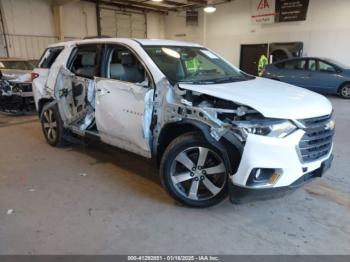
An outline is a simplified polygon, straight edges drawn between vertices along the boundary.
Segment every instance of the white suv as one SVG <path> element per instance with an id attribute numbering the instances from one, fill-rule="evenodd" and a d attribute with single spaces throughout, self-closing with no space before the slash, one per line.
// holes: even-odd
<path id="1" fill-rule="evenodd" d="M 164 186 L 173 198 L 189 206 L 202 207 L 217 204 L 229 193 L 233 202 L 247 193 L 268 193 L 296 187 L 313 178 L 321 176 L 330 166 L 332 159 L 332 140 L 334 132 L 334 122 L 332 118 L 332 106 L 326 98 L 310 91 L 276 81 L 250 76 L 236 68 L 215 53 L 197 44 L 165 40 L 109 39 L 93 39 L 61 43 L 48 47 L 33 74 L 33 86 L 36 105 L 47 142 L 53 146 L 60 146 L 67 142 L 72 134 L 82 136 L 95 136 L 106 143 L 146 157 L 155 159 L 160 166 L 160 175 Z"/>

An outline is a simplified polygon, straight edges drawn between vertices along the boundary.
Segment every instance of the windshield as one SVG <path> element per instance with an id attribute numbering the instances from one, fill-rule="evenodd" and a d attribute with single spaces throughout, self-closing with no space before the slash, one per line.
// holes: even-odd
<path id="1" fill-rule="evenodd" d="M 27 61 L 0 61 L 0 69 L 8 69 L 25 70 L 33 70 L 34 66 L 31 62 Z"/>
<path id="2" fill-rule="evenodd" d="M 194 47 L 150 46 L 145 46 L 145 50 L 159 68 L 172 84 L 179 83 L 190 83 L 194 84 L 207 83 L 219 83 L 239 81 L 251 79 L 251 77 L 234 68 L 216 55 L 210 51 L 204 48 Z"/>

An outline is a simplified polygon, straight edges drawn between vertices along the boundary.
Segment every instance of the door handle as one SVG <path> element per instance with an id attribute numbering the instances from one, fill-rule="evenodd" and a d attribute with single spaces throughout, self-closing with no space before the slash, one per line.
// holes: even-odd
<path id="1" fill-rule="evenodd" d="M 98 88 L 97 91 L 100 95 L 105 95 L 110 93 L 110 91 L 104 88 Z"/>

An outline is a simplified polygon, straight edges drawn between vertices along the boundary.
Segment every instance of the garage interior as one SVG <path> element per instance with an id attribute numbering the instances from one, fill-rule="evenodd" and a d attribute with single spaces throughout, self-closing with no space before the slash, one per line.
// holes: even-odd
<path id="1" fill-rule="evenodd" d="M 321 255 L 350 255 L 350 139 L 350 100 L 334 95 L 326 95 L 333 105 L 336 128 L 333 150 L 334 160 L 331 169 L 322 177 L 281 198 L 251 201 L 233 205 L 228 199 L 213 207 L 201 209 L 184 207 L 173 200 L 162 187 L 157 168 L 153 162 L 126 151 L 95 141 L 84 141 L 62 148 L 47 146 L 36 111 L 18 115 L 0 112 L 0 255 L 83 254 L 204 254 L 223 255 L 254 254 Z M 266 22 L 256 21 L 253 8 L 271 1 L 223 0 L 129 0 L 0 0 L 1 5 L 0 46 L 0 57 L 39 60 L 48 45 L 65 41 L 102 37 L 164 39 L 197 43 L 211 49 L 231 63 L 253 75 L 258 75 L 258 59 L 263 53 L 271 63 L 275 57 L 273 48 L 287 50 L 283 59 L 295 56 L 330 58 L 350 66 L 350 27 L 348 20 L 350 1 L 344 0 L 329 1 L 323 0 L 299 1 L 308 3 L 305 16 L 301 21 L 277 22 Z M 215 8 L 214 12 L 203 11 L 209 6 Z"/>

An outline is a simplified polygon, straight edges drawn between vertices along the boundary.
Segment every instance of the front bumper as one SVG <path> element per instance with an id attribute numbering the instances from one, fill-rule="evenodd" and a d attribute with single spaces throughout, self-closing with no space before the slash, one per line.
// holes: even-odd
<path id="1" fill-rule="evenodd" d="M 331 151 L 325 156 L 312 162 L 304 163 L 300 156 L 298 145 L 305 132 L 300 129 L 285 138 L 276 138 L 263 136 L 253 135 L 248 136 L 237 172 L 230 177 L 229 185 L 230 189 L 230 198 L 232 202 L 238 202 L 243 198 L 253 197 L 257 196 L 261 199 L 273 196 L 279 196 L 302 185 L 313 178 L 322 176 L 326 170 L 330 167 L 333 157 Z M 249 186 L 247 184 L 248 179 L 252 172 L 255 168 L 270 169 L 278 170 L 279 176 L 277 180 L 272 184 Z"/>

